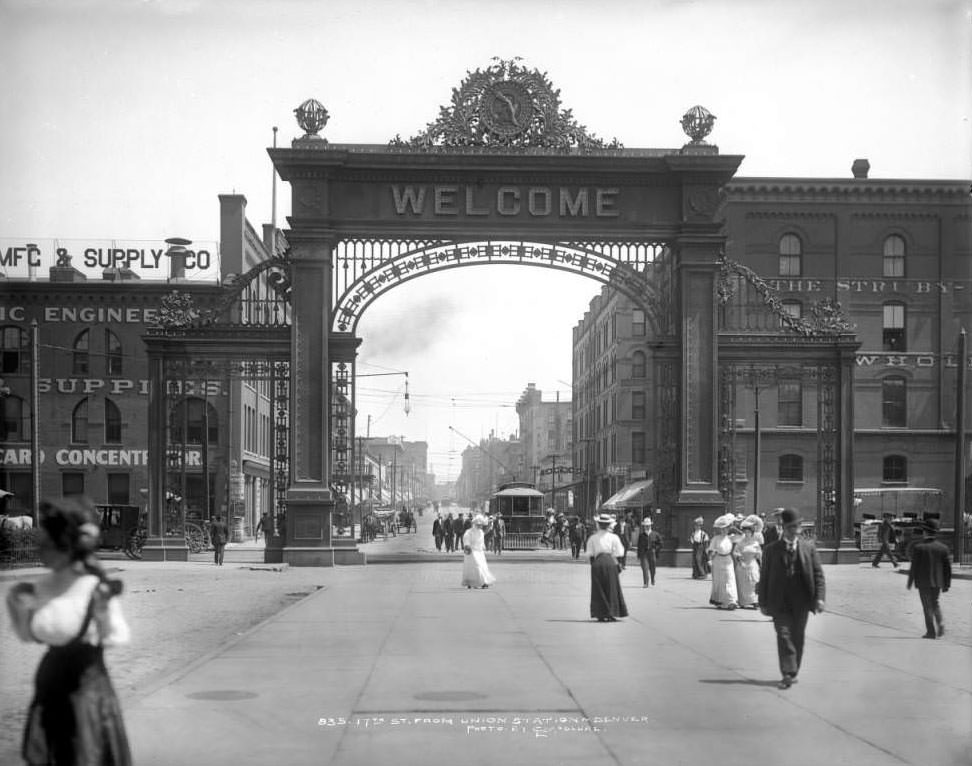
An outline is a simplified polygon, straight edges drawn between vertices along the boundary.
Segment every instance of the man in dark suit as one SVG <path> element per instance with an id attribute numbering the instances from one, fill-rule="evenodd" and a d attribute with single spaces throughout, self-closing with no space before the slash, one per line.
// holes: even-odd
<path id="1" fill-rule="evenodd" d="M 224 553 L 229 534 L 227 525 L 223 520 L 221 515 L 217 515 L 210 526 L 210 538 L 214 547 L 215 565 L 223 566 Z"/>
<path id="2" fill-rule="evenodd" d="M 939 602 L 940 593 L 949 591 L 951 579 L 951 566 L 948 548 L 936 538 L 939 528 L 938 519 L 925 519 L 923 526 L 923 540 L 911 546 L 911 563 L 907 583 L 907 589 L 917 584 L 927 629 L 924 638 L 932 639 L 943 636 L 945 632 L 943 618 Z"/>
<path id="3" fill-rule="evenodd" d="M 872 567 L 878 568 L 881 560 L 885 554 L 889 557 L 895 569 L 898 568 L 898 563 L 894 553 L 893 547 L 896 541 L 896 532 L 891 522 L 892 514 L 884 513 L 878 532 L 878 540 L 880 547 L 872 562 Z"/>
<path id="4" fill-rule="evenodd" d="M 762 612 L 772 617 L 777 637 L 779 664 L 782 676 L 777 688 L 786 689 L 796 682 L 802 659 L 806 626 L 810 612 L 819 613 L 825 609 L 825 581 L 821 563 L 815 547 L 810 541 L 800 536 L 800 516 L 796 510 L 787 508 L 779 513 L 783 537 L 763 548 L 761 577 L 757 587 L 759 605 Z"/>

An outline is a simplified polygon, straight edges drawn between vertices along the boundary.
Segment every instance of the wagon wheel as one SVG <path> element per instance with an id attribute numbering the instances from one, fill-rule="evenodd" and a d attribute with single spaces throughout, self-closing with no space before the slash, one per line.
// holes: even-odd
<path id="1" fill-rule="evenodd" d="M 145 530 L 138 527 L 133 527 L 129 532 L 126 538 L 124 549 L 125 554 L 130 558 L 135 559 L 142 559 L 142 551 L 146 537 Z"/>
<path id="2" fill-rule="evenodd" d="M 204 551 L 208 548 L 209 544 L 208 536 L 202 527 L 193 523 L 186 523 L 184 536 L 187 548 L 193 553 L 199 553 Z"/>

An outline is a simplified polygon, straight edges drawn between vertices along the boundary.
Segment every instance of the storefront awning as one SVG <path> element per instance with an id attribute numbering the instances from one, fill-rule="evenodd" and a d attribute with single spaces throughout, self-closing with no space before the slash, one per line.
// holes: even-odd
<path id="1" fill-rule="evenodd" d="M 653 502 L 654 495 L 652 478 L 629 483 L 603 503 L 602 508 L 610 510 L 634 509 L 649 505 Z"/>

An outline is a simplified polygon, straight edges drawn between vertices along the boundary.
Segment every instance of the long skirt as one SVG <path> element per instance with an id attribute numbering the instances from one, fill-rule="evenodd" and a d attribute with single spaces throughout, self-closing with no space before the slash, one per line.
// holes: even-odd
<path id="1" fill-rule="evenodd" d="M 620 586 L 617 559 L 608 553 L 600 553 L 593 561 L 591 567 L 591 590 L 590 613 L 592 618 L 602 620 L 629 616 Z"/>
<path id="2" fill-rule="evenodd" d="M 720 608 L 736 608 L 738 604 L 736 583 L 733 559 L 731 555 L 724 555 L 716 554 L 711 561 L 712 583 L 710 603 Z"/>
<path id="3" fill-rule="evenodd" d="M 757 587 L 760 576 L 759 563 L 754 559 L 748 562 L 740 562 L 735 565 L 735 573 L 739 606 L 744 608 L 757 606 L 758 599 L 757 594 Z"/>
<path id="4" fill-rule="evenodd" d="M 496 578 L 490 573 L 484 551 L 478 550 L 473 550 L 472 552 L 464 555 L 461 586 L 480 588 L 494 583 Z"/>
<path id="5" fill-rule="evenodd" d="M 39 664 L 35 679 L 35 696 L 29 708 L 22 746 L 22 755 L 26 764 L 83 764 L 87 766 L 130 766 L 131 756 L 119 704 L 104 665 L 102 648 L 76 641 L 64 646 L 50 648 Z"/>

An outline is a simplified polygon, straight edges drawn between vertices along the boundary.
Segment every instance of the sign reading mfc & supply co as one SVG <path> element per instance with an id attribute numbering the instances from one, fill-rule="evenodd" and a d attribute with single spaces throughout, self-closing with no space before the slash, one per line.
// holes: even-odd
<path id="1" fill-rule="evenodd" d="M 163 241 L 125 240 L 29 239 L 0 238 L 0 273 L 8 278 L 47 277 L 49 267 L 72 267 L 88 276 L 100 277 L 105 269 L 127 269 L 146 279 L 166 279 L 169 275 L 169 258 L 166 254 L 170 246 Z M 186 277 L 202 279 L 217 276 L 219 266 L 217 242 L 196 242 L 186 247 L 185 260 Z"/>

